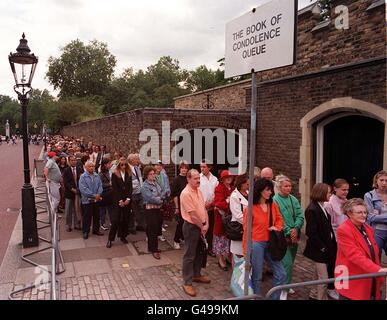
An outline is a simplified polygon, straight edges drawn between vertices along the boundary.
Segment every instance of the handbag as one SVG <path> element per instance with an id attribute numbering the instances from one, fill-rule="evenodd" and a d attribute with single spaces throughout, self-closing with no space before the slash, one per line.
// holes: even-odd
<path id="1" fill-rule="evenodd" d="M 243 225 L 237 221 L 232 221 L 232 215 L 230 214 L 223 218 L 224 227 L 224 231 L 228 239 L 235 241 L 241 241 L 243 238 Z M 241 208 L 243 213 L 243 207 L 241 203 Z"/>
<path id="2" fill-rule="evenodd" d="M 269 233 L 269 246 L 268 248 L 271 255 L 272 260 L 274 261 L 278 261 L 282 260 L 286 253 L 287 249 L 287 242 L 285 238 L 284 234 L 282 230 L 280 231 L 271 230 Z M 270 227 L 274 225 L 273 223 L 272 210 L 272 204 L 271 202 L 269 207 L 270 223 Z"/>

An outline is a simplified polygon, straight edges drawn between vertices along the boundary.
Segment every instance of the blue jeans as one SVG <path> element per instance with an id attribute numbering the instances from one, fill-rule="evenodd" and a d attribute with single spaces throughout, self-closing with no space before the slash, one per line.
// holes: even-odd
<path id="1" fill-rule="evenodd" d="M 382 254 L 382 250 L 384 250 L 387 255 L 387 230 L 382 230 L 374 229 L 375 235 L 375 240 L 379 248 L 379 256 L 380 258 Z"/>
<path id="2" fill-rule="evenodd" d="M 263 264 L 264 260 L 268 263 L 273 273 L 272 285 L 273 287 L 285 284 L 286 280 L 286 272 L 281 261 L 273 261 L 270 254 L 268 250 L 268 242 L 260 242 L 252 241 L 251 261 L 252 267 L 252 280 L 253 290 L 256 295 L 261 295 L 261 288 L 262 278 Z M 270 299 L 275 300 L 279 300 L 281 292 L 280 290 L 271 295 Z"/>
<path id="3" fill-rule="evenodd" d="M 112 218 L 113 206 L 111 205 L 109 206 L 100 206 L 99 210 L 100 218 L 100 222 L 101 226 L 105 224 L 106 210 L 108 211 L 108 212 L 110 223 L 112 222 Z"/>

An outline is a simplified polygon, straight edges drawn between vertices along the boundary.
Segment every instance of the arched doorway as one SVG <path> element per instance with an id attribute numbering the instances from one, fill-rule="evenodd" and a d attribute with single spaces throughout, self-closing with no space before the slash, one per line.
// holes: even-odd
<path id="1" fill-rule="evenodd" d="M 384 134 L 383 157 L 382 168 L 387 170 L 387 126 L 385 125 L 387 121 L 387 109 L 371 103 L 349 97 L 342 98 L 335 98 L 320 105 L 308 112 L 300 121 L 300 125 L 302 132 L 302 140 L 300 148 L 300 160 L 301 176 L 299 180 L 299 191 L 301 195 L 301 202 L 303 209 L 308 205 L 310 197 L 310 192 L 314 183 L 316 183 L 318 176 L 316 168 L 319 166 L 317 162 L 319 158 L 316 155 L 317 146 L 318 144 L 315 125 L 326 119 L 340 115 L 345 116 L 357 115 L 376 119 L 382 123 L 384 128 Z M 321 173 L 321 182 L 323 178 Z"/>
<path id="2" fill-rule="evenodd" d="M 336 178 L 345 178 L 350 184 L 350 189 L 349 198 L 355 197 L 359 197 L 363 198 L 364 194 L 372 188 L 372 177 L 377 171 L 382 169 L 383 165 L 384 129 L 384 123 L 374 118 L 356 114 L 345 113 L 329 117 L 317 125 L 316 161 L 316 182 L 324 182 L 332 184 Z"/>

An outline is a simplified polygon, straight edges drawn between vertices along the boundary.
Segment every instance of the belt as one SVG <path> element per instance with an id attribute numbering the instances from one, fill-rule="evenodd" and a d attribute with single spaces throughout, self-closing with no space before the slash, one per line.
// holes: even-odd
<path id="1" fill-rule="evenodd" d="M 161 207 L 161 205 L 150 204 L 146 204 L 145 207 L 145 209 L 149 210 L 152 209 L 160 209 Z"/>

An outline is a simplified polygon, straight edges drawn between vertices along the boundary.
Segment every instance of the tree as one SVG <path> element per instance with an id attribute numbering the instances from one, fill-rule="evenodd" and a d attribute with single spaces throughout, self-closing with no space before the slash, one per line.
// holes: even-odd
<path id="1" fill-rule="evenodd" d="M 141 70 L 134 72 L 132 68 L 126 69 L 122 75 L 114 79 L 104 93 L 105 102 L 104 113 L 109 114 L 138 108 L 149 107 L 156 107 L 161 108 L 173 106 L 173 98 L 190 92 L 179 84 L 187 78 L 188 72 L 180 68 L 179 61 L 168 56 L 164 56 L 159 59 L 157 63 L 148 67 L 145 71 Z"/>
<path id="2" fill-rule="evenodd" d="M 96 102 L 91 101 L 86 98 L 81 98 L 73 97 L 71 98 L 63 99 L 55 102 L 55 107 L 48 111 L 47 120 L 49 128 L 52 128 L 54 132 L 58 131 L 64 126 L 73 124 L 78 122 L 90 120 L 98 118 L 103 116 L 102 110 L 102 106 L 94 103 Z"/>
<path id="3" fill-rule="evenodd" d="M 0 135 L 5 135 L 5 124 L 8 119 L 10 126 L 11 130 L 11 134 L 16 132 L 15 131 L 15 125 L 18 124 L 20 125 L 21 121 L 21 109 L 20 105 L 17 100 L 11 98 L 11 97 L 3 95 L 0 95 Z"/>
<path id="4" fill-rule="evenodd" d="M 186 83 L 187 88 L 192 92 L 200 91 L 215 87 L 221 85 L 228 83 L 224 78 L 224 71 L 218 69 L 215 71 L 208 69 L 205 65 L 201 65 L 193 71 L 190 71 Z"/>
<path id="5" fill-rule="evenodd" d="M 37 123 L 38 129 L 30 131 L 42 132 L 43 121 L 47 123 L 47 116 L 51 109 L 55 108 L 54 96 L 53 98 L 47 89 L 42 91 L 38 89 L 34 89 L 30 98 L 28 106 L 28 121 L 31 125 Z"/>
<path id="6" fill-rule="evenodd" d="M 111 82 L 116 64 L 116 59 L 108 50 L 107 44 L 93 40 L 87 45 L 78 39 L 71 42 L 61 49 L 61 54 L 59 58 L 55 58 L 51 56 L 48 60 L 48 69 L 46 76 L 50 84 L 54 85 L 54 89 L 60 89 L 59 96 L 61 98 L 74 96 L 79 97 L 85 97 L 90 95 L 101 96 L 106 88 Z"/>

